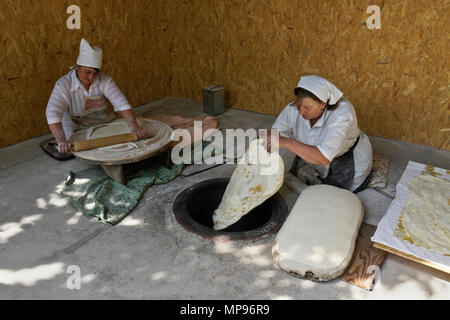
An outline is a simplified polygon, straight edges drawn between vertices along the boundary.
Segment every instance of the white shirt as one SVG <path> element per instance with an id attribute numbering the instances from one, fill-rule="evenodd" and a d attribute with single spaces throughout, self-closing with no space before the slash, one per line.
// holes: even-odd
<path id="1" fill-rule="evenodd" d="M 280 113 L 272 127 L 278 130 L 282 136 L 294 139 L 308 145 L 316 146 L 321 153 L 330 161 L 348 151 L 360 135 L 360 139 L 354 151 L 355 172 L 353 183 L 350 189 L 352 191 L 362 184 L 369 174 L 372 168 L 372 150 L 370 142 L 367 136 L 359 130 L 356 114 L 353 105 L 344 97 L 339 100 L 337 108 L 333 110 L 326 109 L 317 122 L 311 128 L 309 120 L 305 120 L 300 114 L 295 106 L 289 105 Z"/>
<path id="2" fill-rule="evenodd" d="M 80 116 L 84 109 L 86 96 L 100 96 L 103 94 L 113 106 L 115 112 L 131 109 L 131 106 L 112 78 L 108 75 L 100 72 L 95 80 L 91 85 L 88 92 L 76 76 L 76 69 L 74 69 L 57 80 L 48 102 L 46 113 L 48 124 L 62 122 L 63 128 L 66 134 L 67 140 L 71 135 L 75 126 L 71 119 L 71 116 Z"/>

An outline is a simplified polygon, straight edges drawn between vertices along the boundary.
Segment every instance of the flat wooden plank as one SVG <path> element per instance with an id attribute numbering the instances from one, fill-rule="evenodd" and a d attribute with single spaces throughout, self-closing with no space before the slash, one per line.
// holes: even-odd
<path id="1" fill-rule="evenodd" d="M 450 267 L 447 267 L 442 265 L 436 264 L 430 261 L 422 259 L 407 253 L 398 250 L 383 244 L 376 242 L 374 244 L 375 247 L 386 251 L 391 253 L 402 257 L 428 266 L 436 269 L 450 274 Z"/>
<path id="2" fill-rule="evenodd" d="M 373 242 L 370 240 L 374 233 L 377 227 L 364 223 L 361 226 L 356 243 L 352 260 L 340 279 L 349 283 L 367 290 L 373 290 L 377 277 L 377 273 L 380 272 L 382 266 L 387 255 L 385 251 L 375 248 Z"/>

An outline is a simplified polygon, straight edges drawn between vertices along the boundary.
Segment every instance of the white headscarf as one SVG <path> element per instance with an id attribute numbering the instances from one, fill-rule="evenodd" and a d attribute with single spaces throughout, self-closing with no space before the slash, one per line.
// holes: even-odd
<path id="1" fill-rule="evenodd" d="M 316 75 L 309 75 L 307 76 L 302 76 L 298 82 L 297 86 L 305 89 L 311 92 L 323 102 L 328 102 L 328 104 L 333 105 L 344 95 L 334 84 L 327 80 L 323 78 Z"/>
<path id="2" fill-rule="evenodd" d="M 83 38 L 80 43 L 80 50 L 79 55 L 77 59 L 77 65 L 89 67 L 96 68 L 100 69 L 102 65 L 102 49 L 99 48 L 95 46 L 91 47 L 87 40 Z"/>

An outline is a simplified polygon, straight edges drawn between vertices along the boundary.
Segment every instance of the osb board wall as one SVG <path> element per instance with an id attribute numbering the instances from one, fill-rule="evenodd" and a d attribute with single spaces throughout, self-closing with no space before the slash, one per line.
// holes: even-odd
<path id="1" fill-rule="evenodd" d="M 355 106 L 360 126 L 367 134 L 416 143 L 449 150 L 449 79 L 448 45 L 450 0 L 393 1 L 371 0 L 260 0 L 152 0 L 76 1 L 82 12 L 82 30 L 68 30 L 66 26 L 66 9 L 73 1 L 53 1 L 1 0 L 0 8 L 0 148 L 48 132 L 45 116 L 45 108 L 54 83 L 76 59 L 81 36 L 104 49 L 104 71 L 114 78 L 133 106 L 168 96 L 178 96 L 202 101 L 202 87 L 212 83 L 225 86 L 227 106 L 277 115 L 292 98 L 292 91 L 302 74 L 318 74 L 334 82 Z M 369 15 L 365 9 L 372 4 L 381 7 L 381 30 L 370 30 L 364 25 Z"/>
<path id="2" fill-rule="evenodd" d="M 184 20 L 188 25 L 177 26 L 174 37 L 186 45 L 180 47 L 178 57 L 189 60 L 193 53 L 198 57 L 205 51 L 205 61 L 188 67 L 192 71 L 183 73 L 181 67 L 182 61 L 176 60 L 180 67 L 171 95 L 181 95 L 201 102 L 202 96 L 199 84 L 207 82 L 212 72 L 206 67 L 211 53 L 209 48 L 195 47 L 196 34 L 192 32 L 192 23 L 215 23 L 209 29 L 214 35 L 213 82 L 226 88 L 226 102 L 228 106 L 264 113 L 277 115 L 293 97 L 293 90 L 301 75 L 317 74 L 334 82 L 355 106 L 360 127 L 367 134 L 449 150 L 449 76 L 448 45 L 450 1 L 436 0 L 408 1 L 319 0 L 235 1 L 217 0 L 213 1 L 201 1 L 202 6 L 196 5 L 194 21 Z M 370 15 L 366 11 L 369 5 L 378 5 L 381 10 L 381 30 L 369 30 L 365 23 Z M 175 11 L 177 1 L 170 1 L 170 12 Z M 205 72 L 195 73 L 197 65 Z M 202 25 L 202 30 L 209 30 Z"/>
<path id="3" fill-rule="evenodd" d="M 0 0 L 0 111 L 0 147 L 9 145 L 50 132 L 44 114 L 50 94 L 57 79 L 67 73 L 78 57 L 80 39 L 84 37 L 92 44 L 100 47 L 104 50 L 102 71 L 112 76 L 133 107 L 142 104 L 168 96 L 169 41 L 166 1 L 126 0 L 103 1 L 99 0 L 56 1 Z M 81 30 L 69 30 L 66 25 L 66 21 L 70 15 L 66 11 L 71 4 L 77 4 L 81 10 Z"/>
<path id="4" fill-rule="evenodd" d="M 214 0 L 193 1 L 171 0 L 166 2 L 169 9 L 167 13 L 167 19 L 170 23 L 169 29 L 170 57 L 170 70 L 169 89 L 172 96 L 187 97 L 201 101 L 202 99 L 202 88 L 212 84 L 214 76 L 214 55 L 215 29 Z"/>

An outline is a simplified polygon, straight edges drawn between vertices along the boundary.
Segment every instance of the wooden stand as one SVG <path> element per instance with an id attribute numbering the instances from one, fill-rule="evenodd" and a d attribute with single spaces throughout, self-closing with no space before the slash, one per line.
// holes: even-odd
<path id="1" fill-rule="evenodd" d="M 125 179 L 124 174 L 123 165 L 100 165 L 101 167 L 110 178 L 122 184 L 125 184 Z"/>
<path id="2" fill-rule="evenodd" d="M 431 262 L 414 256 L 404 252 L 395 249 L 377 242 L 375 242 L 374 245 L 375 247 L 394 254 L 413 261 L 417 262 L 436 269 L 447 273 L 450 274 L 450 267 L 448 267 Z"/>
<path id="3" fill-rule="evenodd" d="M 168 145 L 160 149 L 157 153 L 153 153 L 144 157 L 140 158 L 135 161 L 129 162 L 131 161 L 118 161 L 115 163 L 108 163 L 97 161 L 91 161 L 80 159 L 82 161 L 91 164 L 95 164 L 100 166 L 111 179 L 122 184 L 126 184 L 126 180 L 124 172 L 124 165 L 132 163 L 136 164 L 141 163 L 141 166 L 145 164 L 145 160 L 153 157 L 158 156 L 164 153 L 166 154 L 163 163 L 169 169 L 172 163 L 171 160 L 171 151 L 172 149 L 170 145 Z"/>

